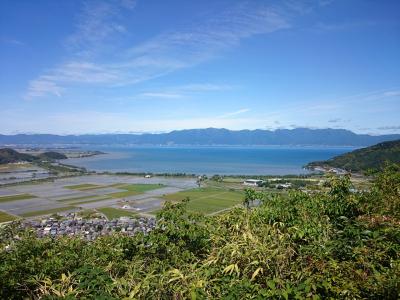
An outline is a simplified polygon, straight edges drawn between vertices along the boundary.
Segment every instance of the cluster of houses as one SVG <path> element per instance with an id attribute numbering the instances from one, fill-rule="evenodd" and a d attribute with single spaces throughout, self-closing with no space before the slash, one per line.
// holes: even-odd
<path id="1" fill-rule="evenodd" d="M 247 180 L 243 181 L 243 185 L 248 186 L 252 186 L 257 187 L 262 186 L 266 183 L 264 180 L 254 179 L 245 179 Z M 292 187 L 292 184 L 290 183 L 277 183 L 279 184 L 275 184 L 275 188 L 278 189 L 288 189 Z M 277 181 L 282 179 L 271 179 L 268 181 L 272 182 Z"/>
<path id="2" fill-rule="evenodd" d="M 52 237 L 63 236 L 79 236 L 87 240 L 93 240 L 100 236 L 107 235 L 117 232 L 131 236 L 139 232 L 146 234 L 150 232 L 155 226 L 156 222 L 154 218 L 138 218 L 120 217 L 120 218 L 109 221 L 105 219 L 99 218 L 84 220 L 86 219 L 69 219 L 57 220 L 53 218 L 44 219 L 40 221 L 30 220 L 26 220 L 21 224 L 22 228 L 30 228 L 36 231 L 38 237 L 44 237 L 48 236 Z"/>

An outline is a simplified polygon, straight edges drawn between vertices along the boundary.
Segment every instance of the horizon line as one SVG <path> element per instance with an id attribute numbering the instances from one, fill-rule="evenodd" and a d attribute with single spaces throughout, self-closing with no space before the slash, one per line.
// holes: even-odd
<path id="1" fill-rule="evenodd" d="M 211 127 L 205 127 L 201 128 L 175 129 L 167 131 L 145 131 L 141 132 L 135 131 L 130 131 L 124 132 L 120 131 L 108 132 L 86 133 L 54 133 L 28 132 L 6 133 L 0 133 L 0 135 L 5 136 L 28 135 L 45 135 L 68 136 L 101 135 L 142 135 L 149 134 L 153 135 L 168 134 L 174 132 L 184 131 L 199 130 L 208 130 L 212 129 L 217 130 L 225 130 L 233 132 L 248 131 L 265 131 L 274 132 L 282 130 L 287 130 L 291 131 L 301 129 L 305 129 L 314 131 L 319 130 L 335 130 L 337 131 L 342 130 L 350 132 L 359 135 L 381 136 L 386 135 L 400 135 L 400 133 L 377 134 L 373 133 L 358 133 L 350 129 L 343 128 L 321 127 L 295 127 L 289 128 L 285 127 L 272 129 L 265 128 L 265 129 L 260 128 L 252 129 L 234 129 Z"/>

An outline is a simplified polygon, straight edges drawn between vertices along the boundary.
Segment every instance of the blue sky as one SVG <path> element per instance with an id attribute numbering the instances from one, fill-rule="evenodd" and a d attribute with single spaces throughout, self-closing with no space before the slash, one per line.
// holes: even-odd
<path id="1" fill-rule="evenodd" d="M 195 1 L 129 0 L 87 1 L 3 0 L 0 4 L 0 100 L 2 111 L 0 122 L 0 133 L 8 134 L 26 132 L 53 133 L 163 132 L 177 129 L 213 127 L 235 129 L 269 129 L 303 127 L 320 128 L 345 128 L 360 133 L 384 134 L 400 132 L 400 1 L 350 0 L 259 1 L 207 0 Z"/>

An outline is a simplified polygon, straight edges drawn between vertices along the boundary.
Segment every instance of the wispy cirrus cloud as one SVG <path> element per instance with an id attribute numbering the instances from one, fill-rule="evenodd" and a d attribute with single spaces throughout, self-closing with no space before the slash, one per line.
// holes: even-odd
<path id="1" fill-rule="evenodd" d="M 216 57 L 224 50 L 237 46 L 244 39 L 257 35 L 270 33 L 290 27 L 286 14 L 281 9 L 258 2 L 245 2 L 233 7 L 228 8 L 220 14 L 211 16 L 205 20 L 189 26 L 187 30 L 182 30 L 165 32 L 129 49 L 113 49 L 112 53 L 122 53 L 118 56 L 110 55 L 105 59 L 100 58 L 102 51 L 109 50 L 104 44 L 110 38 L 130 30 L 122 25 L 122 11 L 135 8 L 135 1 L 118 1 L 86 2 L 79 17 L 76 33 L 67 39 L 67 45 L 74 50 L 70 60 L 51 69 L 30 82 L 26 96 L 28 98 L 50 95 L 54 95 L 54 86 L 60 87 L 59 91 L 71 88 L 76 84 L 100 84 L 104 87 L 114 87 L 134 84 L 162 76 L 183 68 L 189 68 Z M 218 87 L 208 86 L 187 87 L 208 90 Z M 38 90 L 38 84 L 44 88 Z M 45 86 L 49 87 L 47 92 Z"/>
<path id="2" fill-rule="evenodd" d="M 215 91 L 222 91 L 231 90 L 237 87 L 231 85 L 225 84 L 205 83 L 192 83 L 194 84 L 190 84 L 178 86 L 174 88 L 173 89 L 181 91 L 190 92 L 200 92 L 204 91 L 208 92 Z"/>
<path id="3" fill-rule="evenodd" d="M 147 93 L 143 93 L 139 94 L 139 97 L 159 98 L 173 99 L 182 98 L 183 96 L 183 95 L 175 93 L 161 92 L 149 92 Z"/>
<path id="4" fill-rule="evenodd" d="M 351 121 L 349 119 L 335 118 L 334 119 L 330 119 L 329 118 L 328 123 L 346 123 Z"/>
<path id="5" fill-rule="evenodd" d="M 0 119 L 0 126 L 5 133 L 26 132 L 28 127 L 31 132 L 67 134 L 82 134 L 82 127 L 85 133 L 136 132 L 153 132 L 168 131 L 191 128 L 205 128 L 209 127 L 222 128 L 238 129 L 248 128 L 253 129 L 262 127 L 265 123 L 265 119 L 249 118 L 238 118 L 234 117 L 228 118 L 219 118 L 214 116 L 194 117 L 185 117 L 180 119 L 170 118 L 161 119 L 157 118 L 144 119 L 138 118 L 133 118 L 129 113 L 123 112 L 118 113 L 114 112 L 103 112 L 92 110 L 83 110 L 76 112 L 60 112 L 49 115 L 34 115 L 30 118 L 26 118 L 11 127 L 10 124 L 22 114 L 19 111 Z"/>
<path id="6" fill-rule="evenodd" d="M 248 108 L 244 108 L 233 112 L 229 112 L 219 116 L 217 118 L 223 119 L 224 118 L 231 118 L 236 116 L 239 115 L 243 114 L 250 111 L 250 109 Z"/>
<path id="7" fill-rule="evenodd" d="M 203 83 L 192 83 L 194 84 L 189 84 L 177 86 L 169 87 L 161 89 L 154 91 L 149 91 L 141 93 L 137 96 L 141 97 L 162 98 L 188 98 L 195 94 L 199 93 L 210 92 L 217 92 L 231 90 L 235 88 L 234 86 L 230 85 L 223 84 Z"/>
<path id="8" fill-rule="evenodd" d="M 374 26 L 378 25 L 376 24 L 378 23 L 371 21 L 365 21 L 361 22 L 352 22 L 330 23 L 326 23 L 320 22 L 315 25 L 311 30 L 321 33 L 333 31 L 342 31 L 357 30 Z"/>
<path id="9" fill-rule="evenodd" d="M 396 89 L 385 89 L 366 92 L 347 96 L 333 98 L 331 97 L 321 98 L 311 101 L 310 100 L 304 101 L 300 101 L 294 104 L 287 105 L 280 110 L 272 111 L 268 114 L 273 115 L 293 114 L 304 113 L 309 116 L 323 114 L 332 115 L 332 112 L 348 111 L 349 105 L 359 107 L 360 112 L 370 106 L 370 104 L 375 104 L 379 102 L 384 103 L 384 102 L 388 103 L 398 99 L 399 99 L 400 93 L 397 87 Z M 331 119 L 329 120 L 339 121 L 339 119 Z M 342 121 L 346 121 L 343 118 Z"/>
<path id="10" fill-rule="evenodd" d="M 395 131 L 400 130 L 400 126 L 383 126 L 379 127 L 376 129 L 381 130 L 393 130 Z"/>
<path id="11" fill-rule="evenodd" d="M 105 68 L 101 65 L 85 62 L 72 61 L 64 64 L 60 67 L 52 70 L 46 74 L 41 76 L 36 79 L 29 82 L 28 90 L 23 97 L 26 99 L 30 99 L 50 95 L 54 95 L 60 97 L 62 93 L 65 89 L 62 85 L 65 83 L 82 85 L 87 84 L 108 84 L 114 81 L 118 81 L 120 74 L 118 70 L 114 70 L 111 68 Z"/>
<path id="12" fill-rule="evenodd" d="M 38 78 L 40 79 L 30 81 L 30 84 L 28 92 L 24 95 L 25 100 L 26 99 L 31 99 L 36 97 L 40 97 L 44 95 L 50 94 L 55 96 L 60 97 L 62 92 L 63 92 L 63 88 L 59 86 L 54 82 L 50 80 L 48 80 L 44 78 Z"/>
<path id="13" fill-rule="evenodd" d="M 121 0 L 99 1 L 90 0 L 84 2 L 80 14 L 78 15 L 75 33 L 70 36 L 66 39 L 66 45 L 74 51 L 77 55 L 88 56 L 93 55 L 98 49 L 99 44 L 105 42 L 109 39 L 126 32 L 127 30 L 123 23 L 123 18 L 121 14 L 124 10 L 133 10 L 136 5 L 136 0 Z"/>
<path id="14" fill-rule="evenodd" d="M 25 43 L 17 39 L 11 38 L 1 38 L 0 41 L 5 44 L 17 46 L 25 46 Z"/>
<path id="15" fill-rule="evenodd" d="M 387 97 L 393 97 L 400 96 L 400 90 L 391 90 L 393 91 L 388 91 L 383 93 L 382 96 Z"/>
<path id="16" fill-rule="evenodd" d="M 215 57 L 223 50 L 238 45 L 242 39 L 248 38 L 255 35 L 266 34 L 282 29 L 290 27 L 288 20 L 280 11 L 275 8 L 261 4 L 254 4 L 255 2 L 245 2 L 240 5 L 228 9 L 224 12 L 217 16 L 212 17 L 203 23 L 197 24 L 187 31 L 173 31 L 163 33 L 138 46 L 131 48 L 128 52 L 130 56 L 135 58 L 133 62 L 138 59 L 148 61 L 156 61 L 159 69 L 167 72 L 176 69 L 192 66 Z"/>

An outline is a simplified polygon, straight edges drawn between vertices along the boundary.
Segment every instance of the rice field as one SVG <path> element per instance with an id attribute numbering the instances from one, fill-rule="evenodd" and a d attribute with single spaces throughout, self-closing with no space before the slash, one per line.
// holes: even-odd
<path id="1" fill-rule="evenodd" d="M 29 212 L 21 214 L 19 214 L 23 217 L 33 217 L 37 216 L 53 214 L 61 212 L 75 209 L 77 207 L 71 206 L 64 206 L 66 207 L 61 207 L 44 210 L 34 211 Z"/>
<path id="2" fill-rule="evenodd" d="M 69 185 L 63 187 L 69 189 L 74 190 L 78 190 L 83 191 L 93 189 L 102 188 L 103 186 L 97 184 L 83 183 L 85 184 Z"/>
<path id="3" fill-rule="evenodd" d="M 126 191 L 112 193 L 108 195 L 114 198 L 122 198 L 136 195 L 144 193 L 148 191 L 161 188 L 165 186 L 166 185 L 160 184 L 116 184 L 109 186 L 116 188 L 121 189 Z"/>
<path id="4" fill-rule="evenodd" d="M 210 188 L 200 188 L 198 189 L 194 189 L 164 196 L 164 200 L 176 201 L 180 201 L 186 198 L 189 198 L 188 209 L 192 211 L 200 212 L 206 214 L 210 214 L 215 213 L 222 210 L 230 208 L 241 203 L 243 199 L 243 192 L 239 191 L 233 191 L 220 189 Z"/>
<path id="5" fill-rule="evenodd" d="M 74 205 L 76 205 L 88 203 L 98 202 L 106 200 L 112 199 L 111 197 L 104 195 L 106 196 L 97 196 L 90 199 L 85 199 L 72 202 L 69 202 L 69 204 Z"/>
<path id="6" fill-rule="evenodd" d="M 73 209 L 75 210 L 82 209 L 112 208 L 111 213 L 127 215 L 140 212 L 132 211 L 118 210 L 117 207 L 126 202 L 133 207 L 137 207 L 141 213 L 147 213 L 147 211 L 161 208 L 163 202 L 162 195 L 176 193 L 183 190 L 196 187 L 195 179 L 154 177 L 149 179 L 137 176 L 101 175 L 85 175 L 76 177 L 55 179 L 54 181 L 37 183 L 24 184 L 20 184 L 4 187 L 0 187 L 0 211 L 4 212 L 12 216 L 29 217 L 37 217 L 67 211 Z"/>
<path id="7" fill-rule="evenodd" d="M 5 222 L 13 221 L 13 220 L 17 219 L 17 217 L 13 215 L 8 214 L 4 212 L 0 211 L 0 223 Z"/>
<path id="8" fill-rule="evenodd" d="M 136 213 L 131 211 L 120 209 L 115 208 L 111 207 L 104 207 L 102 208 L 98 208 L 97 211 L 102 213 L 110 220 L 121 217 L 125 216 L 130 217 L 136 216 L 138 214 Z"/>
<path id="9" fill-rule="evenodd" d="M 25 194 L 10 195 L 4 196 L 0 196 L 0 203 L 5 202 L 21 200 L 31 199 L 32 198 L 36 198 L 36 196 L 30 194 L 25 193 Z"/>

